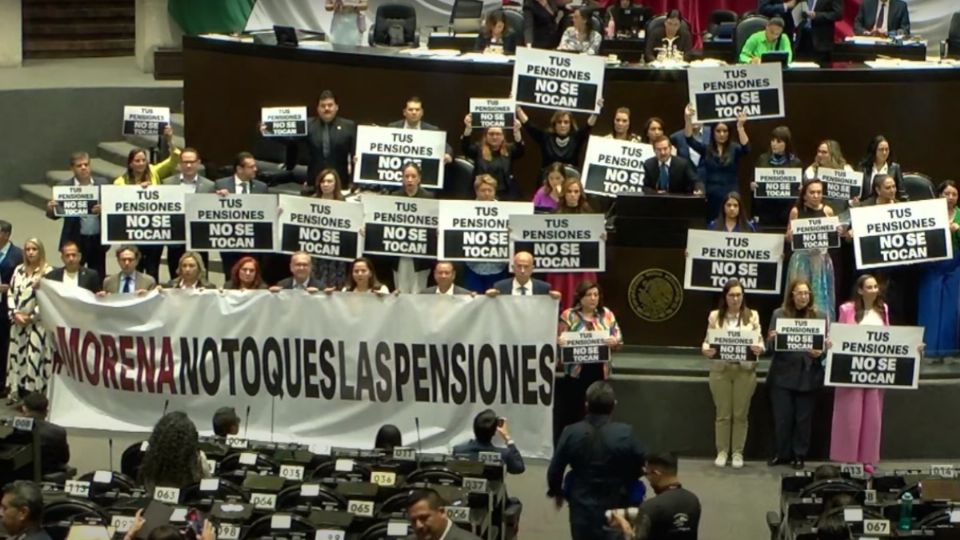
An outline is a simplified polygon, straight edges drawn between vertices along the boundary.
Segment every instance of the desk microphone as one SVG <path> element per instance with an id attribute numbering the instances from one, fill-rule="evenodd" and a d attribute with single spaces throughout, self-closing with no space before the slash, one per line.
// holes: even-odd
<path id="1" fill-rule="evenodd" d="M 247 436 L 247 431 L 249 423 L 248 421 L 249 419 L 250 412 L 250 408 L 249 404 L 246 408 L 244 420 L 244 437 L 246 440 Z"/>
<path id="2" fill-rule="evenodd" d="M 275 398 L 271 403 L 271 408 L 270 431 L 270 442 L 273 443 L 274 441 L 274 437 L 275 415 Z M 249 405 L 248 408 L 249 410 Z"/>
<path id="3" fill-rule="evenodd" d="M 165 416 L 167 413 L 168 408 L 169 404 L 169 399 L 166 399 L 164 405 L 161 417 Z"/>
<path id="4" fill-rule="evenodd" d="M 108 470 L 113 471 L 113 463 L 114 465 L 113 456 L 113 443 L 112 438 L 108 438 L 108 447 L 109 465 Z"/>
<path id="5" fill-rule="evenodd" d="M 420 426 L 419 417 L 415 417 L 415 422 L 418 448 L 418 452 L 422 454 L 422 441 L 420 431 Z"/>

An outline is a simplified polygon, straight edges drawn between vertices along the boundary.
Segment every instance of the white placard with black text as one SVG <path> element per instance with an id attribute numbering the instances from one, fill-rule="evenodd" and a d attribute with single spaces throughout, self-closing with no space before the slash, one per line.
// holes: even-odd
<path id="1" fill-rule="evenodd" d="M 511 215 L 532 215 L 534 211 L 533 204 L 529 202 L 469 201 L 445 200 L 440 202 L 439 213 L 438 259 L 453 261 L 469 261 L 508 262 L 510 257 L 509 247 L 509 220 Z"/>
<path id="2" fill-rule="evenodd" d="M 946 200 L 939 198 L 920 201 L 853 208 L 850 213 L 851 222 L 854 238 L 855 260 L 857 269 L 865 269 L 914 264 L 953 258 L 953 251 Z"/>
<path id="3" fill-rule="evenodd" d="M 603 95 L 604 74 L 606 65 L 604 58 L 596 55 L 585 55 L 524 47 L 520 47 L 516 52 L 511 94 L 519 105 L 558 110 L 591 113 L 600 113 L 599 102 Z"/>
<path id="4" fill-rule="evenodd" d="M 709 67 L 695 67 L 687 70 L 689 101 L 694 106 L 696 113 L 694 121 L 704 123 L 736 120 L 739 114 L 744 113 L 749 119 L 780 118 L 785 116 L 782 73 L 780 63 L 763 63 L 731 66 Z"/>
<path id="5" fill-rule="evenodd" d="M 441 131 L 419 130 L 362 125 L 357 128 L 356 148 L 357 160 L 354 169 L 354 182 L 364 184 L 373 184 L 398 187 L 403 186 L 403 166 L 408 163 L 415 163 L 420 167 L 421 187 L 438 189 L 443 187 L 444 165 L 443 160 L 445 152 L 446 134 Z"/>
<path id="6" fill-rule="evenodd" d="M 652 145 L 591 135 L 588 141 L 584 162 L 584 170 L 582 176 L 582 182 L 585 193 L 608 197 L 616 197 L 619 192 L 642 192 L 644 177 L 643 161 L 654 156 Z"/>
<path id="7" fill-rule="evenodd" d="M 361 255 L 362 249 L 363 207 L 359 204 L 349 202 L 280 194 L 278 201 L 280 209 L 277 230 L 279 237 L 277 241 L 282 253 L 291 253 L 298 251 L 304 251 L 318 258 L 346 261 L 351 261 Z"/>
<path id="8" fill-rule="evenodd" d="M 690 229 L 688 235 L 684 282 L 684 287 L 689 290 L 721 291 L 728 278 L 738 278 L 746 293 L 779 294 L 782 270 L 783 236 L 778 234 L 738 233 L 719 231 L 695 230 Z"/>
<path id="9" fill-rule="evenodd" d="M 601 272 L 605 270 L 605 222 L 603 214 L 538 214 L 526 216 L 516 215 L 510 217 L 510 252 L 511 260 L 515 253 L 526 251 L 533 255 L 535 271 L 548 273 L 557 272 Z"/>

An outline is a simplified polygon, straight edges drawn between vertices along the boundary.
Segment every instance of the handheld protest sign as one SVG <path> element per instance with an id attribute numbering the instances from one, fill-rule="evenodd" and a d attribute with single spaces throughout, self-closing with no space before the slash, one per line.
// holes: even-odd
<path id="1" fill-rule="evenodd" d="M 94 215 L 93 210 L 99 202 L 100 193 L 99 195 L 100 186 L 92 184 L 91 185 L 69 186 L 53 186 L 52 191 L 53 199 L 57 205 L 54 211 L 54 215 L 60 217 L 78 217 Z"/>
<path id="2" fill-rule="evenodd" d="M 851 170 L 820 167 L 817 170 L 817 176 L 821 181 L 824 187 L 823 197 L 826 199 L 837 200 L 849 200 L 861 196 L 861 175 Z"/>
<path id="3" fill-rule="evenodd" d="M 838 216 L 802 219 L 796 219 L 791 222 L 791 241 L 793 250 L 827 249 L 840 247 L 840 235 L 839 231 L 840 223 Z"/>
<path id="4" fill-rule="evenodd" d="M 360 125 L 357 130 L 357 139 L 356 144 L 357 162 L 352 173 L 354 182 L 362 184 L 373 184 L 398 187 L 403 185 L 403 166 L 410 162 L 418 164 L 421 171 L 421 186 L 426 189 L 438 189 L 443 187 L 444 175 L 443 157 L 445 153 L 446 135 L 443 131 L 418 130 Z"/>
<path id="5" fill-rule="evenodd" d="M 439 213 L 438 260 L 463 261 L 508 262 L 510 258 L 509 245 L 509 219 L 511 215 L 533 215 L 533 204 L 528 202 L 468 201 L 440 200 Z"/>
<path id="6" fill-rule="evenodd" d="M 154 136 L 158 136 L 166 126 L 170 124 L 170 109 L 166 107 L 124 106 L 122 134 L 134 136 L 139 135 Z"/>
<path id="7" fill-rule="evenodd" d="M 734 362 L 757 361 L 757 357 L 752 351 L 750 347 L 760 343 L 760 335 L 757 330 L 720 328 L 707 330 L 707 344 L 717 352 L 713 359 L 728 362 Z"/>
<path id="8" fill-rule="evenodd" d="M 699 67 L 686 70 L 688 82 L 689 103 L 694 105 L 696 113 L 695 122 L 703 123 L 727 121 L 735 121 L 740 113 L 744 113 L 751 119 L 780 118 L 785 116 L 781 65 L 777 63 L 762 63 L 715 67 Z"/>
<path id="9" fill-rule="evenodd" d="M 919 346 L 923 343 L 923 327 L 883 326 L 868 326 L 835 323 L 830 326 L 831 345 L 826 358 L 826 386 L 896 389 L 916 389 L 918 385 L 920 360 Z"/>
<path id="10" fill-rule="evenodd" d="M 757 167 L 755 171 L 754 180 L 757 185 L 753 198 L 788 199 L 796 199 L 799 194 L 803 179 L 803 170 L 799 168 L 765 168 Z"/>
<path id="11" fill-rule="evenodd" d="M 418 258 L 435 259 L 437 251 L 437 233 L 439 206 L 436 200 L 416 198 L 363 195 L 363 203 L 365 224 L 364 247 L 364 254 L 399 256 Z"/>
<path id="12" fill-rule="evenodd" d="M 776 333 L 775 342 L 775 351 L 790 352 L 817 350 L 821 351 L 825 349 L 826 320 L 807 318 L 798 319 L 794 318 L 778 318 L 774 329 Z"/>
<path id="13" fill-rule="evenodd" d="M 277 216 L 277 196 L 272 194 L 230 194 L 223 196 L 215 194 L 193 194 L 186 197 L 185 205 L 187 224 L 187 242 L 189 250 L 241 250 L 245 252 L 275 252 L 275 231 Z"/>
<path id="14" fill-rule="evenodd" d="M 118 244 L 135 243 L 145 245 L 183 244 L 186 239 L 184 212 L 185 193 L 182 186 L 169 186 L 159 185 L 146 187 L 122 185 L 103 185 L 101 189 L 101 244 Z"/>
<path id="15" fill-rule="evenodd" d="M 581 272 L 592 271 L 601 272 L 605 270 L 605 263 L 604 216 L 600 214 L 540 214 L 528 216 L 516 215 L 510 216 L 510 259 L 518 252 L 528 252 L 533 255 L 536 272 L 565 272 L 576 271 Z"/>
<path id="16" fill-rule="evenodd" d="M 509 99 L 471 98 L 469 101 L 469 110 L 471 117 L 471 128 L 483 128 L 498 127 L 506 129 L 512 129 L 514 125 L 516 101 Z"/>
<path id="17" fill-rule="evenodd" d="M 564 345 L 560 351 L 562 362 L 568 364 L 599 363 L 610 361 L 610 348 L 605 339 L 610 335 L 606 332 L 597 331 L 585 332 L 569 331 L 561 334 L 564 340 Z"/>
<path id="18" fill-rule="evenodd" d="M 946 200 L 941 198 L 913 202 L 871 206 L 851 209 L 850 215 L 854 241 L 856 268 L 865 269 L 914 264 L 953 258 L 953 251 Z"/>
<path id="19" fill-rule="evenodd" d="M 687 253 L 684 277 L 684 288 L 690 290 L 721 291 L 727 280 L 731 278 L 737 278 L 747 292 L 765 294 L 779 294 L 782 273 L 783 237 L 777 234 L 737 233 L 721 231 L 692 230 L 688 230 Z"/>
<path id="20" fill-rule="evenodd" d="M 616 197 L 619 192 L 641 192 L 643 188 L 644 176 L 643 161 L 655 155 L 652 146 L 645 143 L 638 143 L 610 138 L 591 136 L 588 141 L 584 162 L 583 185 L 585 193 L 608 197 Z"/>
<path id="21" fill-rule="evenodd" d="M 305 106 L 297 107 L 267 107 L 261 108 L 261 122 L 264 127 L 264 131 L 263 135 L 266 137 L 302 137 L 307 135 L 307 110 Z"/>
<path id="22" fill-rule="evenodd" d="M 361 255 L 362 249 L 363 207 L 358 204 L 341 201 L 285 195 L 281 194 L 278 200 L 278 205 L 281 210 L 278 217 L 277 231 L 279 236 L 277 242 L 282 253 L 302 251 L 319 258 L 344 261 L 352 261 Z"/>
<path id="23" fill-rule="evenodd" d="M 606 65 L 603 57 L 522 47 L 516 51 L 511 94 L 519 105 L 550 109 L 589 113 L 600 113 L 598 102 L 603 96 L 604 76 Z"/>

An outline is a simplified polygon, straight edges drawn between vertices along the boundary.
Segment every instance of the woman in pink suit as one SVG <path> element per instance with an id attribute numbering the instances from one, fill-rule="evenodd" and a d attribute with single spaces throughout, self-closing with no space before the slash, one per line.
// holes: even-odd
<path id="1" fill-rule="evenodd" d="M 873 465 L 879 462 L 884 391 L 876 388 L 843 388 L 837 387 L 835 392 L 831 436 L 830 460 L 847 463 L 862 463 L 867 472 L 873 472 Z M 889 315 L 887 307 L 881 295 L 877 279 L 866 273 L 857 280 L 854 298 L 840 306 L 837 323 L 848 324 L 889 326 Z"/>

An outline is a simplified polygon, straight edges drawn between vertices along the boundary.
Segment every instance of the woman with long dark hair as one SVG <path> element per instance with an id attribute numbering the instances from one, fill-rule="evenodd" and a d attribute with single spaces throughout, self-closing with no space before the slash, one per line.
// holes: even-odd
<path id="1" fill-rule="evenodd" d="M 205 457 L 198 447 L 198 435 L 195 425 L 184 412 L 174 411 L 165 415 L 156 423 L 148 441 L 148 447 L 139 474 L 139 480 L 147 489 L 147 493 L 153 493 L 156 486 L 183 488 L 211 475 Z"/>
<path id="2" fill-rule="evenodd" d="M 712 221 L 708 224 L 708 229 L 713 230 L 729 232 L 755 232 L 756 230 L 752 220 L 748 219 L 745 210 L 743 210 L 742 199 L 738 192 L 733 191 L 727 194 L 722 203 L 720 214 Z"/>
<path id="3" fill-rule="evenodd" d="M 641 142 L 641 137 L 631 131 L 631 112 L 629 108 L 625 107 L 620 107 L 615 110 L 611 132 L 604 137 L 633 142 Z"/>
<path id="4" fill-rule="evenodd" d="M 550 285 L 550 290 L 561 292 L 560 308 L 565 309 L 571 307 L 579 284 L 584 281 L 597 282 L 597 273 L 592 271 L 584 272 L 573 271 L 569 272 L 552 272 L 546 274 L 546 280 Z M 571 177 L 564 180 L 562 185 L 560 203 L 554 213 L 558 214 L 586 214 L 594 212 L 586 197 L 580 179 Z"/>
<path id="5" fill-rule="evenodd" d="M 810 284 L 816 298 L 820 300 L 828 319 L 832 320 L 833 308 L 836 304 L 835 273 L 832 259 L 827 249 L 793 250 L 788 264 L 787 281 L 802 280 Z M 792 235 L 792 220 L 828 217 L 834 216 L 833 209 L 823 202 L 823 183 L 817 179 L 804 181 L 797 200 L 790 212 L 785 241 L 790 242 Z"/>
<path id="6" fill-rule="evenodd" d="M 520 121 L 515 119 L 512 132 L 515 143 L 511 144 L 506 141 L 504 128 L 492 127 L 483 129 L 480 143 L 471 141 L 471 135 L 473 130 L 471 115 L 467 114 L 464 120 L 465 126 L 461 140 L 461 149 L 464 155 L 474 162 L 474 175 L 489 174 L 497 180 L 497 199 L 508 200 L 519 198 L 520 190 L 513 177 L 513 162 L 525 155 L 525 145 L 522 139 L 522 133 Z"/>
<path id="7" fill-rule="evenodd" d="M 507 27 L 505 17 L 502 10 L 497 10 L 490 13 L 487 17 L 482 31 L 478 34 L 475 46 L 476 51 L 488 54 L 512 55 L 515 53 L 517 44 L 517 36 Z"/>
<path id="8" fill-rule="evenodd" d="M 599 29 L 594 27 L 592 11 L 586 7 L 581 7 L 572 13 L 572 24 L 563 32 L 557 51 L 575 52 L 593 55 L 598 54 L 602 39 Z"/>
<path id="9" fill-rule="evenodd" d="M 375 270 L 372 261 L 365 257 L 360 257 L 352 262 L 350 266 L 350 273 L 346 283 L 342 290 L 345 292 L 370 292 L 378 294 L 388 294 L 389 290 L 386 286 L 381 284 L 377 278 Z M 329 293 L 333 289 L 327 289 Z"/>
<path id="10" fill-rule="evenodd" d="M 723 199 L 728 192 L 740 190 L 737 175 L 740 159 L 750 152 L 749 139 L 744 127 L 747 117 L 743 112 L 739 115 L 736 123 L 737 141 L 731 140 L 730 125 L 724 122 L 713 125 L 709 146 L 705 146 L 702 141 L 694 136 L 693 118 L 695 111 L 691 104 L 685 108 L 685 121 L 684 134 L 689 147 L 700 154 L 705 172 L 702 179 L 707 203 L 707 215 L 710 220 L 719 213 Z"/>
<path id="11" fill-rule="evenodd" d="M 782 125 L 774 128 L 770 135 L 769 149 L 758 157 L 756 164 L 756 168 L 785 168 L 802 169 L 802 162 L 797 156 L 792 141 L 792 134 L 789 127 Z M 779 199 L 759 198 L 753 198 L 753 205 L 754 215 L 758 218 L 760 227 L 784 227 L 788 222 L 789 213 L 794 201 L 790 198 Z M 757 187 L 756 182 L 751 182 L 751 190 L 755 192 Z"/>
<path id="12" fill-rule="evenodd" d="M 860 163 L 860 170 L 863 174 L 860 200 L 865 199 L 871 195 L 873 179 L 880 175 L 889 175 L 894 179 L 896 190 L 896 199 L 902 201 L 908 198 L 904 189 L 904 183 L 902 171 L 900 165 L 894 160 L 889 141 L 882 135 L 876 135 L 868 145 L 866 154 Z"/>

